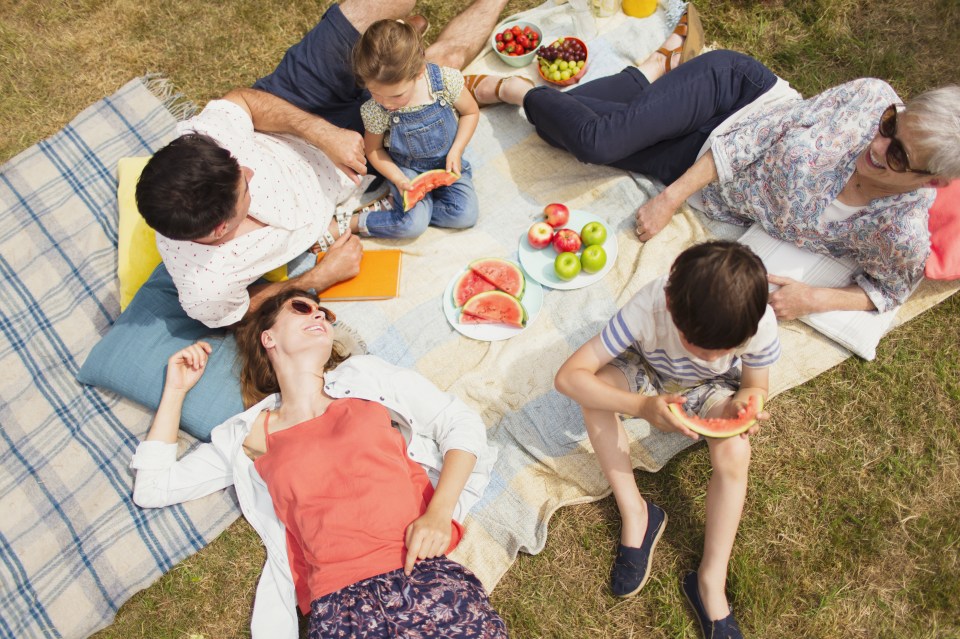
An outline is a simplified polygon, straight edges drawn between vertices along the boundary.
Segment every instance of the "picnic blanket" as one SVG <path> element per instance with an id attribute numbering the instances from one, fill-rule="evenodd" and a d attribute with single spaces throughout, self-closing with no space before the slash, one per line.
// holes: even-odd
<path id="1" fill-rule="evenodd" d="M 153 415 L 128 401 L 78 384 L 73 377 L 88 352 L 120 312 L 116 268 L 116 162 L 121 157 L 149 154 L 172 137 L 174 120 L 190 110 L 161 80 L 137 79 L 83 112 L 61 132 L 16 156 L 0 172 L 0 270 L 0 321 L 4 335 L 0 389 L 0 513 L 0 603 L 3 609 L 0 637 L 86 636 L 106 624 L 124 601 L 212 539 L 239 514 L 230 490 L 177 507 L 145 511 L 131 503 L 132 475 L 126 466 Z M 368 247 L 400 247 L 404 253 L 400 296 L 394 300 L 337 305 L 338 316 L 363 336 L 370 351 L 394 363 L 416 369 L 444 389 L 457 394 L 482 415 L 500 456 L 487 492 L 468 519 L 466 536 L 453 556 L 475 571 L 491 590 L 521 551 L 536 554 L 545 544 L 549 516 L 562 505 L 599 499 L 609 490 L 595 461 L 576 404 L 552 390 L 553 374 L 569 354 L 600 329 L 608 318 L 646 282 L 666 271 L 674 256 L 687 246 L 711 236 L 736 237 L 743 229 L 706 223 L 690 211 L 682 211 L 660 235 L 643 246 L 633 238 L 632 212 L 661 185 L 615 169 L 584 165 L 542 142 L 514 106 L 486 108 L 466 155 L 473 165 L 482 214 L 476 228 L 465 231 L 430 229 L 414 242 L 365 241 Z M 599 215 L 617 237 L 620 252 L 613 270 L 600 282 L 576 291 L 545 291 L 543 309 L 522 333 L 504 342 L 480 342 L 459 335 L 445 320 L 440 299 L 445 286 L 471 259 L 493 256 L 517 259 L 518 241 L 546 203 L 556 201 Z M 678 16 L 680 3 L 672 3 L 643 22 L 620 17 L 601 23 L 601 36 L 589 42 L 592 58 L 586 79 L 611 72 L 655 49 Z M 773 395 L 795 386 L 842 361 L 849 354 L 798 322 L 782 324 L 783 356 L 773 375 Z M 628 421 L 636 467 L 654 472 L 689 441 L 653 432 L 639 419 Z M 900 313 L 902 322 L 955 292 L 955 285 L 925 283 Z M 536 11 L 549 37 L 569 32 L 570 16 L 551 2 Z M 497 59 L 481 57 L 472 69 L 509 72 Z M 183 437 L 183 451 L 195 443 Z"/>

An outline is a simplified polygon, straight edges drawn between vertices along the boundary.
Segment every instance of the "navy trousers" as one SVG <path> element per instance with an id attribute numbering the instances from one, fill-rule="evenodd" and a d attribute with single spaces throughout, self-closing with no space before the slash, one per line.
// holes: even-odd
<path id="1" fill-rule="evenodd" d="M 699 150 L 711 132 L 728 117 L 773 87 L 778 78 L 754 58 L 733 51 L 719 50 L 703 54 L 676 68 L 652 83 L 635 67 L 628 67 L 618 74 L 587 82 L 567 92 L 562 92 L 549 87 L 539 87 L 527 92 L 523 105 L 527 117 L 541 137 L 550 144 L 569 152 L 582 162 L 607 165 L 653 176 L 668 184 L 676 180 L 696 161 Z"/>

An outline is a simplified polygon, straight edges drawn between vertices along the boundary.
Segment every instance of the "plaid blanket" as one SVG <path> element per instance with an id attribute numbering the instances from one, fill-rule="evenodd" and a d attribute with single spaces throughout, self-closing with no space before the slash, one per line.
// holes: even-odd
<path id="1" fill-rule="evenodd" d="M 119 157 L 149 154 L 172 137 L 175 118 L 185 107 L 161 80 L 133 80 L 113 95 L 86 109 L 59 133 L 25 151 L 2 167 L 0 174 L 0 326 L 2 330 L 0 396 L 0 567 L 0 637 L 22 639 L 37 637 L 84 637 L 108 623 L 125 600 L 216 537 L 239 514 L 230 495 L 223 493 L 179 507 L 146 511 L 131 502 L 132 476 L 127 464 L 151 417 L 145 410 L 111 395 L 80 386 L 73 378 L 88 352 L 119 314 L 116 262 L 117 223 L 116 167 Z"/>
<path id="2" fill-rule="evenodd" d="M 58 135 L 31 148 L 3 167 L 0 177 L 0 270 L 0 323 L 5 337 L 0 385 L 0 482 L 0 513 L 0 603 L 3 609 L 0 637 L 85 636 L 107 623 L 126 599 L 214 537 L 237 516 L 231 490 L 177 507 L 143 512 L 131 503 L 132 476 L 126 464 L 152 418 L 147 410 L 74 382 L 76 369 L 119 312 L 115 265 L 117 226 L 115 166 L 119 157 L 148 154 L 172 136 L 176 101 L 162 82 L 137 80 L 82 113 Z M 645 283 L 663 273 L 679 251 L 710 236 L 737 237 L 742 229 L 707 223 L 688 210 L 678 214 L 661 234 L 643 246 L 633 238 L 632 212 L 661 185 L 614 169 L 584 165 L 543 143 L 514 107 L 500 106 L 483 110 L 480 125 L 468 149 L 482 210 L 478 227 L 467 231 L 430 230 L 412 242 L 365 241 L 368 247 L 398 247 L 405 251 L 400 296 L 392 301 L 338 304 L 337 315 L 362 336 L 371 352 L 397 364 L 416 369 L 444 389 L 457 394 L 482 415 L 500 454 L 489 488 L 466 523 L 466 536 L 452 557 L 469 566 L 491 590 L 520 551 L 535 553 L 544 547 L 550 514 L 563 505 L 595 500 L 609 492 L 586 437 L 578 407 L 551 389 L 555 372 L 568 355 L 590 337 Z M 557 200 L 601 216 L 620 244 L 614 269 L 601 281 L 577 291 L 545 291 L 543 309 L 521 334 L 502 342 L 475 341 L 457 334 L 444 318 L 440 293 L 472 259 L 490 256 L 516 259 L 519 240 L 545 203 Z M 637 21 L 620 16 L 601 24 L 601 36 L 591 42 L 590 78 L 613 72 L 656 49 L 683 7 L 675 0 L 649 20 Z M 773 373 L 772 394 L 791 388 L 839 363 L 849 354 L 796 321 L 782 325 L 783 357 Z M 655 432 L 638 419 L 627 423 L 636 467 L 655 472 L 689 441 Z M 956 291 L 956 285 L 925 283 L 901 311 L 900 320 L 910 318 Z M 571 16 L 551 1 L 534 14 L 549 36 L 572 32 Z M 489 55 L 475 62 L 471 71 L 516 72 Z"/>

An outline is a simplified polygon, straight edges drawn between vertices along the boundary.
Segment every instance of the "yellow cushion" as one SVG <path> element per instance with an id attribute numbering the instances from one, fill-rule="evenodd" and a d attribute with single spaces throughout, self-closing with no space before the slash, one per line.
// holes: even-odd
<path id="1" fill-rule="evenodd" d="M 138 211 L 135 196 L 136 184 L 143 169 L 150 158 L 146 157 L 121 158 L 118 163 L 118 204 L 119 208 L 118 241 L 118 266 L 117 270 L 120 287 L 120 309 L 124 310 L 136 293 L 161 261 L 161 257 L 156 246 L 155 231 L 148 226 Z"/>

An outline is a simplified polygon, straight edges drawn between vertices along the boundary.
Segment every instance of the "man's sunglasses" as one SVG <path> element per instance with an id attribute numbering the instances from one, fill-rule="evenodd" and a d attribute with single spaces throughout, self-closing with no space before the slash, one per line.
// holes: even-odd
<path id="1" fill-rule="evenodd" d="M 290 299 L 290 308 L 294 313 L 302 315 L 312 315 L 319 311 L 323 313 L 326 320 L 332 323 L 336 320 L 335 314 L 331 311 L 324 307 L 299 298 Z"/>
<path id="2" fill-rule="evenodd" d="M 910 168 L 909 159 L 902 142 L 895 137 L 897 130 L 897 116 L 898 108 L 905 105 L 895 103 L 886 108 L 880 118 L 878 129 L 880 135 L 890 140 L 886 153 L 887 167 L 894 171 L 902 173 L 909 172 L 927 175 L 934 175 L 930 171 Z"/>

